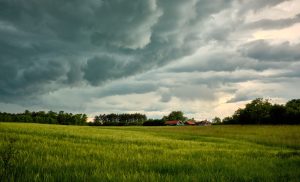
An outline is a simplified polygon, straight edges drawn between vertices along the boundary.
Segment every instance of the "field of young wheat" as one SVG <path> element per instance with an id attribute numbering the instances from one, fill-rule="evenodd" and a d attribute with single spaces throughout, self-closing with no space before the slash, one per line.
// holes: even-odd
<path id="1" fill-rule="evenodd" d="M 69 126 L 38 124 L 8 123 L 0 123 L 0 173 L 1 181 L 298 181 L 300 177 L 300 126 L 204 126 L 188 127 L 184 126 L 174 127 L 105 127 Z"/>

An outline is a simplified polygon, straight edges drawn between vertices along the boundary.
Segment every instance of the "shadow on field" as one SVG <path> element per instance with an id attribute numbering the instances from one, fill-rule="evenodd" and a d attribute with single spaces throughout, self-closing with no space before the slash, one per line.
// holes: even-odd
<path id="1" fill-rule="evenodd" d="M 287 158 L 296 157 L 300 156 L 300 152 L 294 151 L 290 151 L 292 152 L 278 152 L 277 155 L 278 157 L 283 158 Z"/>
<path id="2" fill-rule="evenodd" d="M 16 145 L 17 139 L 13 138 L 6 138 L 5 137 L 3 146 L 1 146 L 0 153 L 0 181 L 4 182 L 7 181 L 14 181 L 14 175 L 16 171 L 17 158 L 18 150 L 16 149 Z"/>

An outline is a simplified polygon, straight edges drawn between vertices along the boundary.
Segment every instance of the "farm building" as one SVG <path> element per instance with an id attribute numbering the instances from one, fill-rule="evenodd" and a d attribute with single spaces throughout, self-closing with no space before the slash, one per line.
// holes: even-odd
<path id="1" fill-rule="evenodd" d="M 199 122 L 198 122 L 195 124 L 202 126 L 207 126 L 211 125 L 211 122 L 207 121 L 209 120 L 204 120 Z"/>
<path id="2" fill-rule="evenodd" d="M 185 125 L 195 126 L 196 125 L 195 121 L 187 121 L 186 120 Z"/>
<path id="3" fill-rule="evenodd" d="M 165 125 L 172 126 L 180 126 L 185 124 L 181 121 L 177 120 L 172 120 L 174 121 L 167 121 L 166 120 Z"/>

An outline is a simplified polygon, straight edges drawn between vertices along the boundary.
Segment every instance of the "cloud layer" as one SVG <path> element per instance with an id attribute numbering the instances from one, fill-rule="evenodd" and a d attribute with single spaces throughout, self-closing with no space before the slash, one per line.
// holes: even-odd
<path id="1" fill-rule="evenodd" d="M 178 109 L 186 111 L 191 117 L 202 118 L 229 114 L 239 106 L 240 101 L 246 101 L 258 97 L 270 97 L 281 101 L 297 96 L 300 66 L 300 38 L 296 33 L 285 40 L 282 34 L 280 40 L 267 38 L 260 40 L 255 36 L 261 31 L 280 31 L 288 28 L 297 33 L 300 21 L 298 10 L 289 16 L 273 19 L 262 15 L 273 8 L 288 11 L 283 5 L 291 4 L 300 6 L 297 1 L 267 0 L 256 1 L 224 0 L 213 2 L 206 0 L 136 0 L 128 1 L 124 0 L 58 1 L 41 1 L 31 0 L 23 1 L 1 0 L 0 5 L 0 110 L 7 111 L 21 110 L 25 108 L 53 110 L 65 110 L 75 112 L 86 112 L 91 115 L 98 112 L 144 112 L 153 117 L 158 117 L 171 110 Z M 250 18 L 257 14 L 255 19 Z M 289 42 L 292 36 L 293 42 Z"/>

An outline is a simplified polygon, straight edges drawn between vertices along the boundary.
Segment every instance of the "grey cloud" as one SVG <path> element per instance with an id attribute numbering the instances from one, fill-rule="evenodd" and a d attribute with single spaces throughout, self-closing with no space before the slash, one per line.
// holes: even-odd
<path id="1" fill-rule="evenodd" d="M 108 56 L 109 55 L 102 55 L 104 56 L 99 56 L 88 60 L 87 65 L 83 68 L 84 74 L 84 78 L 88 81 L 93 85 L 98 85 L 106 81 L 112 80 L 113 79 L 117 79 L 136 74 L 141 68 L 142 70 L 141 65 L 131 60 L 118 60 L 121 59 L 117 57 L 112 55 Z"/>
<path id="2" fill-rule="evenodd" d="M 216 97 L 213 88 L 208 88 L 207 85 L 203 84 L 199 85 L 184 85 L 184 86 L 180 84 L 180 87 L 173 85 L 168 91 L 164 91 L 161 95 L 160 101 L 163 102 L 170 102 L 173 97 L 175 97 L 181 100 L 186 101 L 193 101 L 198 100 L 207 101 L 211 101 L 215 99 Z M 192 82 L 188 81 L 190 82 L 186 82 L 186 84 L 190 84 Z"/>
<path id="3" fill-rule="evenodd" d="M 84 69 L 84 78 L 94 85 L 97 85 L 99 81 L 116 78 L 120 78 L 124 75 L 125 76 L 122 72 L 123 63 L 121 63 L 117 61 L 111 57 L 107 56 L 103 56 L 101 57 L 96 57 L 87 61 L 87 65 Z"/>
<path id="4" fill-rule="evenodd" d="M 34 65 L 33 65 L 29 68 L 23 71 L 22 78 L 20 78 L 26 82 L 30 82 L 28 81 L 35 83 L 45 82 L 47 81 L 49 82 L 57 80 L 57 78 L 58 78 L 64 74 L 65 70 L 62 63 L 51 61 L 48 62 L 41 65 L 38 64 Z"/>
<path id="5" fill-rule="evenodd" d="M 142 1 L 108 0 L 91 1 L 83 2 L 78 0 L 72 1 L 40 1 L 30 0 L 23 2 L 4 0 L 0 2 L 0 33 L 1 69 L 2 73 L 7 72 L 1 79 L 1 92 L 4 97 L 15 89 L 19 90 L 18 94 L 25 96 L 31 92 L 25 92 L 26 88 L 32 88 L 32 94 L 45 92 L 48 88 L 54 89 L 56 83 L 58 89 L 65 87 L 79 85 L 78 83 L 86 81 L 95 86 L 113 80 L 137 74 L 146 70 L 164 65 L 171 61 L 192 53 L 196 50 L 197 46 L 201 45 L 201 41 L 197 36 L 199 23 L 211 14 L 220 11 L 230 5 L 224 1 L 213 3 L 206 1 L 164 1 L 148 0 Z M 134 57 L 129 64 L 118 58 L 103 58 L 102 55 L 124 55 L 124 57 Z M 20 70 L 25 74 L 24 79 L 20 79 Z M 52 66 L 58 62 L 65 62 L 60 66 Z"/>
<path id="6" fill-rule="evenodd" d="M 167 78 L 173 77 L 175 80 L 175 77 L 179 77 L 181 79 L 176 79 L 176 82 L 179 86 L 188 84 L 195 85 L 204 85 L 208 88 L 212 90 L 222 90 L 228 86 L 233 84 L 259 80 L 265 83 L 275 83 L 286 77 L 294 78 L 299 77 L 298 70 L 297 66 L 292 64 L 285 64 L 280 61 L 280 64 L 274 63 L 274 66 L 271 61 L 268 68 L 267 66 L 265 69 L 240 69 L 230 70 L 216 71 L 203 69 L 202 71 L 197 70 L 193 72 L 186 71 L 185 69 L 181 70 L 182 72 L 170 72 Z M 166 87 L 170 87 L 172 85 L 165 85 Z M 160 79 L 164 81 L 163 77 Z M 226 89 L 223 91 L 227 92 Z"/>
<path id="7" fill-rule="evenodd" d="M 152 92 L 157 90 L 158 88 L 158 86 L 157 85 L 152 83 L 138 82 L 122 82 L 124 83 L 119 83 L 110 85 L 105 87 L 99 91 L 100 92 L 95 95 L 98 98 L 100 98 L 108 96 L 120 95 L 135 94 L 142 94 Z"/>
<path id="8" fill-rule="evenodd" d="M 292 18 L 280 19 L 277 20 L 265 19 L 254 22 L 244 25 L 244 28 L 247 29 L 262 29 L 266 30 L 271 29 L 279 29 L 291 26 L 297 23 L 300 23 L 300 14 L 297 14 L 296 16 Z"/>
<path id="9" fill-rule="evenodd" d="M 297 44 L 293 45 L 288 42 L 285 42 L 280 44 L 272 45 L 266 41 L 264 40 L 258 40 L 260 41 L 255 41 L 248 43 L 244 45 L 240 48 L 240 52 L 245 56 L 256 59 L 262 61 L 299 61 L 300 59 L 300 44 Z"/>
<path id="10" fill-rule="evenodd" d="M 196 50 L 196 45 L 202 45 L 201 40 L 196 35 L 198 34 L 196 21 L 201 22 L 201 20 L 213 13 L 217 12 L 228 6 L 228 3 L 223 2 L 211 4 L 209 2 L 197 1 L 171 1 L 157 1 L 157 9 L 162 12 L 158 21 L 151 27 L 151 40 L 143 49 L 131 50 L 121 46 L 119 49 L 113 48 L 110 46 L 118 46 L 113 43 L 113 40 L 106 41 L 106 38 L 111 40 L 110 35 L 97 32 L 92 35 L 93 43 L 100 46 L 107 46 L 116 53 L 126 54 L 128 55 L 135 56 L 136 61 L 131 62 L 129 65 L 124 66 L 116 65 L 110 62 L 112 70 L 116 67 L 118 67 L 118 73 L 109 73 L 105 75 L 97 74 L 94 67 L 89 66 L 92 63 L 97 64 L 95 60 L 89 60 L 88 65 L 84 70 L 85 74 L 84 78 L 94 85 L 98 85 L 107 80 L 111 80 L 133 75 L 142 71 L 164 65 L 173 60 L 190 54 Z M 116 28 L 123 32 L 129 31 L 131 35 L 135 35 L 135 32 L 122 28 Z M 189 7 L 193 9 L 190 12 L 182 7 Z M 125 24 L 129 26 L 137 27 L 129 24 Z M 114 30 L 108 32 L 114 34 Z M 95 77 L 91 76 L 94 72 Z M 186 15 L 192 12 L 190 16 Z"/>
<path id="11" fill-rule="evenodd" d="M 252 100 L 256 98 L 259 98 L 258 94 L 257 96 L 249 95 L 249 93 L 245 94 L 239 94 L 228 100 L 226 103 L 234 103 L 239 102 Z"/>
<path id="12" fill-rule="evenodd" d="M 204 85 L 188 85 L 186 86 L 177 88 L 173 88 L 171 89 L 171 93 L 175 96 L 183 100 L 207 100 L 205 101 L 213 100 L 217 97 L 216 96 L 213 90 Z"/>
<path id="13" fill-rule="evenodd" d="M 171 101 L 172 97 L 172 94 L 169 92 L 164 92 L 166 93 L 162 93 L 161 96 L 160 101 L 162 102 L 166 102 L 164 103 Z"/>
<path id="14" fill-rule="evenodd" d="M 0 84 L 0 99 L 3 101 L 10 102 L 13 100 L 17 100 L 31 96 L 51 91 L 56 88 L 53 87 L 53 82 L 59 83 L 65 72 L 66 68 L 65 63 L 54 60 L 44 60 L 38 57 L 31 55 L 28 60 L 23 60 L 20 55 L 20 58 L 16 57 L 12 58 L 4 52 L 0 57 L 2 61 L 0 63 L 1 70 L 0 75 L 1 75 Z M 40 60 L 37 62 L 34 60 Z"/>
<path id="15" fill-rule="evenodd" d="M 145 108 L 144 111 L 148 112 L 161 111 L 165 110 L 166 109 L 165 106 L 164 106 L 160 104 L 156 104 L 155 106 L 150 106 Z M 159 118 L 161 118 L 160 116 Z"/>
<path id="16" fill-rule="evenodd" d="M 244 14 L 248 12 L 249 11 L 258 11 L 264 8 L 271 7 L 284 2 L 287 1 L 291 1 L 289 0 L 262 0 L 256 1 L 242 0 L 238 0 L 238 3 L 239 1 L 241 8 L 240 6 L 239 12 L 240 14 Z"/>
<path id="17" fill-rule="evenodd" d="M 296 62 L 294 63 L 288 66 L 290 67 L 286 68 L 286 71 L 280 74 L 280 76 L 285 77 L 295 78 L 300 77 L 300 62 Z"/>
<path id="18" fill-rule="evenodd" d="M 247 70 L 258 70 L 260 71 L 274 67 L 277 67 L 277 65 L 268 63 L 260 63 L 257 61 L 241 55 L 235 52 L 223 50 L 224 51 L 219 51 L 209 50 L 208 53 L 205 52 L 202 54 L 193 58 L 186 63 L 182 62 L 182 64 L 179 63 L 174 66 L 169 67 L 166 71 L 175 72 L 198 72 L 217 71 L 215 72 L 224 71 Z"/>
<path id="19" fill-rule="evenodd" d="M 285 100 L 289 100 L 292 98 L 298 98 L 297 94 L 298 94 L 297 90 L 299 90 L 299 78 L 294 79 L 286 78 L 273 78 L 273 81 L 270 82 L 270 79 L 267 83 L 263 80 L 258 80 L 255 82 L 251 82 L 256 84 L 256 87 L 247 87 L 239 88 L 239 90 L 235 92 L 233 97 L 227 101 L 227 103 L 231 103 L 247 101 L 252 100 L 256 98 L 273 98 L 277 99 L 280 98 Z"/>
<path id="20" fill-rule="evenodd" d="M 70 84 L 68 85 L 74 86 L 79 85 L 81 79 L 82 81 L 84 74 L 82 72 L 83 67 L 84 67 L 83 63 L 79 62 L 77 62 L 73 61 L 75 62 L 70 62 L 70 67 L 66 75 L 67 79 L 66 80 L 66 84 Z"/>
<path id="21" fill-rule="evenodd" d="M 128 3 L 128 1 L 123 0 L 121 1 L 103 1 L 102 6 L 94 12 L 97 19 L 95 19 L 92 26 L 93 26 L 94 31 L 91 36 L 93 43 L 100 45 L 104 43 L 113 46 L 126 48 L 133 49 L 143 48 L 150 43 L 151 39 L 152 32 L 152 28 L 157 22 L 162 13 L 160 9 L 157 5 L 156 0 L 151 0 L 141 1 L 135 0 L 134 2 Z"/>
<path id="22" fill-rule="evenodd" d="M 32 0 L 23 1 L 3 0 L 0 3 L 0 101 L 5 102 L 31 105 L 30 100 L 35 100 L 36 105 L 46 102 L 53 96 L 52 106 L 62 108 L 70 104 L 57 104 L 55 100 L 65 100 L 70 99 L 66 90 L 73 88 L 77 92 L 73 96 L 82 98 L 71 102 L 87 102 L 92 98 L 102 98 L 114 95 L 140 94 L 154 92 L 163 87 L 169 90 L 162 93 L 161 102 L 170 102 L 174 97 L 184 100 L 204 99 L 211 100 L 216 98 L 213 92 L 214 79 L 224 83 L 229 79 L 223 79 L 221 75 L 210 79 L 191 79 L 190 84 L 200 84 L 195 87 L 184 88 L 184 81 L 176 83 L 176 79 L 170 78 L 175 83 L 161 82 L 168 77 L 151 76 L 148 83 L 133 83 L 124 81 L 149 70 L 155 70 L 170 63 L 192 54 L 201 47 L 206 45 L 211 41 L 216 41 L 220 44 L 227 44 L 227 37 L 233 32 L 236 25 L 243 22 L 243 16 L 238 20 L 230 20 L 230 16 L 216 21 L 223 22 L 206 29 L 207 23 L 215 15 L 225 11 L 231 12 L 235 8 L 245 14 L 251 10 L 257 10 L 283 2 L 278 0 L 272 1 L 267 0 L 257 1 L 230 1 L 222 0 L 214 2 L 207 0 L 135 0 L 131 1 L 123 0 L 93 0 L 89 1 L 73 0 L 46 0 L 42 1 Z M 203 72 L 209 71 L 218 72 L 253 69 L 259 71 L 280 66 L 279 64 L 263 63 L 255 60 L 259 58 L 268 59 L 276 53 L 262 56 L 249 45 L 245 45 L 239 53 L 226 53 L 214 51 L 189 65 L 162 70 L 168 73 Z M 294 56 L 287 56 L 288 51 L 283 52 L 289 61 L 300 56 L 293 50 L 300 47 L 290 44 L 286 47 L 292 50 Z M 280 49 L 265 43 L 261 47 Z M 88 86 L 91 90 L 96 89 L 97 93 L 87 91 L 83 88 Z M 232 78 L 232 82 L 238 82 L 240 78 Z M 114 85 L 113 83 L 120 80 L 125 82 Z M 157 80 L 161 81 L 158 85 Z"/>
<path id="23" fill-rule="evenodd" d="M 82 73 L 85 57 L 89 60 L 88 65 L 93 63 L 93 58 L 100 52 L 112 51 L 119 52 L 118 47 L 129 48 L 141 48 L 149 43 L 151 34 L 151 27 L 157 20 L 161 14 L 161 12 L 156 5 L 156 0 L 141 1 L 137 1 L 132 4 L 125 1 L 91 1 L 87 2 L 77 1 L 37 1 L 31 0 L 23 2 L 5 0 L 0 2 L 0 31 L 1 35 L 0 42 L 0 51 L 1 71 L 4 75 L 1 79 L 1 92 L 5 98 L 14 88 L 19 90 L 19 96 L 29 94 L 24 86 L 32 87 L 32 96 L 37 92 L 41 93 L 46 90 L 43 87 L 51 82 L 58 82 L 57 90 L 63 86 L 76 85 L 86 77 L 91 84 L 102 83 L 102 80 L 117 79 L 130 74 L 125 71 L 123 76 L 120 69 L 117 74 L 116 64 L 105 62 L 105 66 L 111 66 L 110 70 L 114 70 L 113 73 L 106 75 L 102 73 L 96 74 L 94 79 L 86 73 Z M 133 69 L 131 74 L 135 74 L 140 63 L 136 62 L 126 66 L 127 69 Z M 95 34 L 105 35 L 106 38 L 102 40 L 95 40 L 98 44 L 94 45 L 93 38 Z M 58 66 L 56 71 L 52 65 L 56 64 L 56 60 L 63 61 L 62 66 Z M 103 46 L 97 47 L 100 41 L 110 46 L 105 49 Z M 20 71 L 24 72 L 25 78 L 20 78 Z M 92 69 L 88 72 L 96 73 L 95 68 L 87 67 Z M 61 82 L 66 85 L 60 85 Z M 99 78 L 99 81 L 94 80 Z"/>

